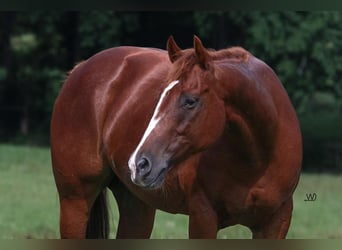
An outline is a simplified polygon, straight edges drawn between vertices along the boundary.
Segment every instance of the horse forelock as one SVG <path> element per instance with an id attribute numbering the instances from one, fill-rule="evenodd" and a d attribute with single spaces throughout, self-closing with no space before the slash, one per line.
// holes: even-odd
<path id="1" fill-rule="evenodd" d="M 197 59 L 193 51 L 193 49 L 188 49 L 190 50 L 185 50 L 183 51 L 184 53 L 181 58 L 180 58 L 173 63 L 171 67 L 167 78 L 167 82 L 171 82 L 176 79 L 180 79 L 182 75 L 183 76 L 190 72 L 193 67 L 197 62 Z"/>
<path id="2" fill-rule="evenodd" d="M 188 49 L 183 51 L 183 55 L 177 60 L 173 64 L 170 70 L 167 78 L 167 82 L 171 82 L 177 79 L 181 79 L 189 74 L 195 65 L 197 65 L 200 63 L 198 58 L 195 53 L 194 49 Z M 241 47 L 233 47 L 225 49 L 216 51 L 217 50 L 209 49 L 207 50 L 209 55 L 208 64 L 214 65 L 213 62 L 218 61 L 224 60 L 236 62 L 247 62 L 251 55 L 249 52 Z"/>

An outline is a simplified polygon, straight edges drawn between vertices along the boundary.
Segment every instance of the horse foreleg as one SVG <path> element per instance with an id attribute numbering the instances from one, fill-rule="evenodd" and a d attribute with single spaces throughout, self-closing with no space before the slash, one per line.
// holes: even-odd
<path id="1" fill-rule="evenodd" d="M 286 237 L 290 224 L 292 215 L 293 203 L 292 197 L 284 203 L 283 204 L 270 219 L 263 224 L 255 228 L 252 228 L 253 238 L 255 239 L 259 238 L 276 239 L 283 239 Z"/>
<path id="2" fill-rule="evenodd" d="M 140 200 L 131 193 L 126 188 L 122 186 L 122 187 L 111 188 L 118 205 L 119 213 L 119 221 L 116 236 L 117 239 L 123 238 L 136 239 L 149 238 L 151 234 L 153 227 L 155 215 L 155 209 L 147 205 Z"/>
<path id="3" fill-rule="evenodd" d="M 217 215 L 210 203 L 204 195 L 198 195 L 192 199 L 189 205 L 189 238 L 197 238 L 208 239 L 212 238 L 214 239 L 217 237 L 218 225 Z"/>

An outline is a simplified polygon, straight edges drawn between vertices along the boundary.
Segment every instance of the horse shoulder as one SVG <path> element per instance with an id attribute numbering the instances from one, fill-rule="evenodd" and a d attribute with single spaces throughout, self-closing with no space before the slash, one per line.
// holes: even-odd
<path id="1" fill-rule="evenodd" d="M 277 76 L 274 70 L 264 62 L 256 58 L 251 61 L 251 68 L 255 73 L 257 77 L 269 94 L 270 99 L 275 111 L 276 126 L 274 127 L 273 142 L 269 152 L 272 152 L 272 157 L 265 172 L 263 177 L 257 183 L 258 188 L 251 190 L 251 200 L 265 199 L 269 201 L 262 204 L 271 203 L 275 201 L 284 201 L 290 195 L 297 184 L 300 172 L 302 159 L 302 142 L 299 124 L 294 108 L 288 95 L 283 85 Z M 268 187 L 273 186 L 273 191 Z M 265 191 L 267 195 L 263 195 Z"/>

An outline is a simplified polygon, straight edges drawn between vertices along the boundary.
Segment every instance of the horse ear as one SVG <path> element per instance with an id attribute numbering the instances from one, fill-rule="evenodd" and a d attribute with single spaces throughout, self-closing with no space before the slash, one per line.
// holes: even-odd
<path id="1" fill-rule="evenodd" d="M 195 52 L 197 56 L 199 63 L 204 69 L 208 69 L 209 65 L 209 62 L 210 56 L 208 52 L 204 46 L 203 45 L 200 39 L 195 35 L 194 36 L 194 46 Z"/>
<path id="2" fill-rule="evenodd" d="M 172 35 L 171 35 L 168 40 L 167 43 L 167 47 L 169 58 L 172 63 L 178 59 L 182 54 L 182 50 L 181 49 L 176 43 Z"/>

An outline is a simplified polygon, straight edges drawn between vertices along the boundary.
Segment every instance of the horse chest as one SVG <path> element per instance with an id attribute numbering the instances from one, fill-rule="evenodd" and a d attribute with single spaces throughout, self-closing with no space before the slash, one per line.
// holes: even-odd
<path id="1" fill-rule="evenodd" d="M 203 158 L 197 174 L 198 181 L 211 204 L 218 216 L 222 228 L 230 225 L 239 224 L 243 224 L 247 225 L 254 224 L 263 214 L 267 214 L 278 207 L 281 201 L 280 201 L 277 188 L 271 185 L 266 185 L 269 178 L 262 175 L 255 170 L 227 156 L 225 160 L 218 161 L 219 157 L 210 158 L 210 165 L 207 159 Z"/>

